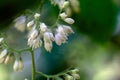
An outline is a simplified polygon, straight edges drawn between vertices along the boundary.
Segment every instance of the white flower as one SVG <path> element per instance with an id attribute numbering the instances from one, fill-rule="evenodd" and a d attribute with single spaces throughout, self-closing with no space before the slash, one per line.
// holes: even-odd
<path id="1" fill-rule="evenodd" d="M 31 21 L 27 23 L 27 27 L 29 28 L 33 27 L 34 23 L 34 20 Z"/>
<path id="2" fill-rule="evenodd" d="M 63 20 L 69 24 L 73 24 L 75 21 L 71 18 L 66 18 Z"/>
<path id="3" fill-rule="evenodd" d="M 64 75 L 65 80 L 73 80 L 75 79 L 71 76 L 67 74 Z"/>
<path id="4" fill-rule="evenodd" d="M 67 35 L 73 33 L 74 33 L 74 32 L 71 27 L 66 25 L 62 25 L 63 29 L 64 27 L 64 31 Z"/>
<path id="5" fill-rule="evenodd" d="M 4 63 L 7 64 L 9 64 L 12 60 L 13 62 L 14 56 L 13 54 L 9 54 L 11 55 L 7 55 L 7 57 L 5 59 Z"/>
<path id="6" fill-rule="evenodd" d="M 53 33 L 50 32 L 49 34 L 51 41 L 54 41 L 54 37 Z"/>
<path id="7" fill-rule="evenodd" d="M 15 60 L 13 67 L 14 71 L 19 71 L 19 61 L 17 60 Z"/>
<path id="8" fill-rule="evenodd" d="M 46 50 L 46 51 L 51 52 L 52 46 L 52 41 L 48 42 L 44 42 L 44 46 Z"/>
<path id="9" fill-rule="evenodd" d="M 74 33 L 71 27 L 66 25 L 58 25 L 58 28 L 56 30 L 57 32 L 63 35 L 64 35 L 68 36 L 69 34 Z"/>
<path id="10" fill-rule="evenodd" d="M 76 68 L 70 71 L 73 73 L 79 73 L 80 71 L 80 70 Z"/>
<path id="11" fill-rule="evenodd" d="M 67 8 L 69 5 L 69 1 L 65 1 L 63 5 L 63 8 Z"/>
<path id="12" fill-rule="evenodd" d="M 32 46 L 32 50 L 34 48 L 37 48 L 41 46 L 42 44 L 42 42 L 40 38 L 40 33 L 37 29 L 33 29 L 33 31 L 32 29 L 28 35 L 28 44 L 31 48 Z"/>
<path id="13" fill-rule="evenodd" d="M 46 27 L 45 23 L 41 23 L 40 25 L 40 29 L 43 33 L 44 32 L 47 30 L 47 25 Z"/>
<path id="14" fill-rule="evenodd" d="M 73 77 L 74 78 L 78 80 L 80 79 L 80 75 L 78 74 L 71 74 Z"/>
<path id="15" fill-rule="evenodd" d="M 33 29 L 33 31 L 32 29 L 28 35 L 28 38 L 33 39 L 34 39 L 39 35 L 39 31 L 37 29 Z"/>
<path id="16" fill-rule="evenodd" d="M 24 80 L 28 80 L 26 77 Z"/>
<path id="17" fill-rule="evenodd" d="M 61 44 L 66 42 L 67 38 L 66 35 L 63 35 L 59 33 L 56 33 L 55 36 L 55 41 L 57 45 L 61 45 Z"/>
<path id="18" fill-rule="evenodd" d="M 80 7 L 80 5 L 78 0 L 70 0 L 71 6 L 74 12 L 79 13 L 80 11 L 79 5 Z"/>
<path id="19" fill-rule="evenodd" d="M 49 42 L 54 41 L 54 37 L 52 33 L 50 32 L 45 32 L 43 37 L 45 38 L 43 38 L 45 42 Z"/>
<path id="20" fill-rule="evenodd" d="M 7 56 L 8 51 L 6 50 L 8 49 L 4 49 L 1 53 L 0 55 L 0 59 L 5 58 L 3 57 Z"/>
<path id="21" fill-rule="evenodd" d="M 10 57 L 10 55 L 8 55 L 5 60 L 4 62 L 5 64 L 9 64 L 11 60 Z"/>
<path id="22" fill-rule="evenodd" d="M 19 71 L 23 70 L 24 66 L 23 62 L 20 58 L 19 60 L 15 60 L 13 67 L 14 71 Z"/>
<path id="23" fill-rule="evenodd" d="M 57 3 L 58 4 L 60 9 L 63 9 L 63 7 L 65 0 L 61 0 L 57 1 Z"/>
<path id="24" fill-rule="evenodd" d="M 1 43 L 5 40 L 4 39 L 2 36 L 0 39 L 0 43 Z"/>
<path id="25" fill-rule="evenodd" d="M 58 25 L 58 28 L 55 30 L 59 33 L 65 35 L 66 34 L 63 27 L 61 26 L 63 25 Z"/>
<path id="26" fill-rule="evenodd" d="M 40 40 L 40 36 L 39 36 L 34 39 L 29 38 L 28 40 L 28 44 L 31 48 L 32 46 L 32 49 L 36 48 L 41 47 L 42 43 L 41 38 Z"/>
<path id="27" fill-rule="evenodd" d="M 40 14 L 39 13 L 35 13 L 34 17 L 35 19 L 39 19 L 40 18 Z"/>
<path id="28" fill-rule="evenodd" d="M 19 62 L 19 70 L 22 71 L 24 67 L 23 61 L 20 59 Z"/>
<path id="29" fill-rule="evenodd" d="M 0 59 L 0 64 L 4 62 L 5 58 L 6 57 L 4 57 Z"/>
<path id="30" fill-rule="evenodd" d="M 60 17 L 63 19 L 67 18 L 67 14 L 64 12 L 60 14 Z"/>
<path id="31" fill-rule="evenodd" d="M 26 24 L 26 17 L 25 16 L 22 16 L 18 17 L 18 18 L 14 20 L 15 24 L 14 27 L 18 30 L 22 32 L 26 31 L 25 30 Z"/>
<path id="32" fill-rule="evenodd" d="M 72 11 L 70 6 L 66 8 L 65 9 L 65 13 L 69 16 L 73 15 L 72 14 Z"/>

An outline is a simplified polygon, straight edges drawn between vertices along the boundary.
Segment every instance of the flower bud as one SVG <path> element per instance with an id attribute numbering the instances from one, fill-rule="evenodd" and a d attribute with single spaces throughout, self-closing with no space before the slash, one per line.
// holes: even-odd
<path id="1" fill-rule="evenodd" d="M 61 44 L 66 42 L 67 38 L 66 35 L 62 35 L 61 33 L 57 33 L 56 35 L 55 33 L 55 41 L 57 45 L 61 45 Z"/>
<path id="2" fill-rule="evenodd" d="M 54 41 L 55 40 L 54 37 L 53 33 L 50 32 L 49 35 L 51 40 Z"/>
<path id="3" fill-rule="evenodd" d="M 73 10 L 75 13 L 79 13 L 80 11 L 80 5 L 78 0 L 70 0 L 71 6 Z"/>
<path id="4" fill-rule="evenodd" d="M 75 79 L 71 76 L 67 74 L 64 75 L 65 80 L 73 80 Z"/>
<path id="5" fill-rule="evenodd" d="M 4 58 L 7 54 L 8 53 L 7 49 L 5 49 L 1 52 L 0 57 L 0 59 Z"/>
<path id="6" fill-rule="evenodd" d="M 67 16 L 68 15 L 64 12 L 60 14 L 60 17 L 63 19 L 65 19 Z"/>
<path id="7" fill-rule="evenodd" d="M 22 59 L 20 59 L 19 62 L 19 70 L 21 70 L 22 71 L 24 67 L 24 65 Z"/>
<path id="8" fill-rule="evenodd" d="M 71 74 L 75 79 L 79 80 L 80 79 L 80 75 L 78 74 Z"/>
<path id="9" fill-rule="evenodd" d="M 4 38 L 2 36 L 0 39 L 0 45 L 4 40 Z"/>
<path id="10" fill-rule="evenodd" d="M 40 17 L 40 14 L 39 13 L 35 13 L 34 17 L 37 21 Z"/>
<path id="11" fill-rule="evenodd" d="M 10 55 L 8 55 L 5 60 L 4 62 L 5 64 L 9 64 L 10 62 Z"/>
<path id="12" fill-rule="evenodd" d="M 49 42 L 54 41 L 54 38 L 53 33 L 49 32 L 45 32 L 44 35 L 44 40 L 45 42 Z"/>
<path id="13" fill-rule="evenodd" d="M 31 21 L 27 23 L 27 27 L 29 28 L 33 27 L 34 23 L 33 19 L 32 21 Z"/>
<path id="14" fill-rule="evenodd" d="M 51 42 L 51 41 L 50 37 L 49 32 L 45 32 L 44 35 L 44 41 L 47 42 Z"/>
<path id="15" fill-rule="evenodd" d="M 64 29 L 60 24 L 59 27 L 55 30 L 59 33 L 65 35 L 66 33 L 65 34 Z"/>
<path id="16" fill-rule="evenodd" d="M 28 80 L 26 77 L 24 80 Z"/>
<path id="17" fill-rule="evenodd" d="M 5 64 L 9 64 L 12 60 L 13 62 L 14 56 L 13 54 L 12 54 L 9 55 L 8 54 L 4 62 Z"/>
<path id="18" fill-rule="evenodd" d="M 45 23 L 41 23 L 40 25 L 40 29 L 43 33 L 44 32 L 47 30 L 47 25 L 46 27 Z"/>
<path id="19" fill-rule="evenodd" d="M 69 24 L 73 24 L 75 21 L 71 18 L 66 18 L 63 20 Z"/>
<path id="20" fill-rule="evenodd" d="M 31 35 L 29 35 L 31 39 L 35 39 L 39 34 L 38 30 L 36 29 L 35 29 L 29 34 Z"/>
<path id="21" fill-rule="evenodd" d="M 70 71 L 73 73 L 79 73 L 80 71 L 80 70 L 76 68 Z"/>
<path id="22" fill-rule="evenodd" d="M 21 16 L 14 20 L 15 22 L 15 23 L 14 27 L 18 30 L 22 32 L 24 32 L 26 27 L 26 17 L 25 16 Z"/>
<path id="23" fill-rule="evenodd" d="M 44 42 L 44 46 L 46 50 L 46 51 L 51 52 L 52 46 L 52 41 L 48 42 Z"/>
<path id="24" fill-rule="evenodd" d="M 72 12 L 71 7 L 67 7 L 66 9 L 65 7 L 65 12 L 68 16 L 72 16 Z"/>
<path id="25" fill-rule="evenodd" d="M 6 57 L 4 57 L 0 59 L 0 64 L 4 62 L 5 58 Z"/>
<path id="26" fill-rule="evenodd" d="M 74 32 L 70 26 L 63 25 L 64 31 L 67 35 L 68 34 L 74 33 Z"/>
<path id="27" fill-rule="evenodd" d="M 15 60 L 13 67 L 14 71 L 19 71 L 19 61 L 17 60 Z"/>
<path id="28" fill-rule="evenodd" d="M 63 8 L 67 8 L 69 5 L 69 1 L 65 1 L 63 5 Z"/>

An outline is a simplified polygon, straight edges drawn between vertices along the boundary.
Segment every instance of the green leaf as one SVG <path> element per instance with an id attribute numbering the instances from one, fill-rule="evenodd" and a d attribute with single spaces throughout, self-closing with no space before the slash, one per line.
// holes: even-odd
<path id="1" fill-rule="evenodd" d="M 81 33 L 89 35 L 93 40 L 99 42 L 103 42 L 108 41 L 111 37 L 115 28 L 116 18 L 117 14 L 117 10 L 116 6 L 113 2 L 112 0 L 80 0 L 80 3 L 81 13 L 73 16 L 76 22 L 77 30 Z"/>

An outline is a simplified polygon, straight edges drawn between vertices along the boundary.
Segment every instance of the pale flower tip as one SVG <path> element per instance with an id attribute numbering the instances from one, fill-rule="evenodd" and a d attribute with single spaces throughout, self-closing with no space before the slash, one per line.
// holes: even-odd
<path id="1" fill-rule="evenodd" d="M 53 33 L 49 32 L 45 32 L 44 35 L 44 40 L 45 42 L 49 42 L 54 41 L 54 38 Z"/>
<path id="2" fill-rule="evenodd" d="M 60 14 L 60 17 L 63 19 L 65 19 L 67 16 L 68 15 L 64 12 Z"/>
<path id="3" fill-rule="evenodd" d="M 32 21 L 31 21 L 27 23 L 27 27 L 29 28 L 33 27 L 34 23 L 33 19 Z"/>
<path id="4" fill-rule="evenodd" d="M 5 40 L 4 39 L 2 36 L 0 39 L 0 43 L 1 43 Z"/>
<path id="5" fill-rule="evenodd" d="M 69 24 L 73 24 L 75 21 L 71 18 L 66 18 L 63 20 Z"/>
<path id="6" fill-rule="evenodd" d="M 52 48 L 52 42 L 45 42 L 44 46 L 46 50 L 46 51 L 51 52 Z"/>
<path id="7" fill-rule="evenodd" d="M 79 73 L 80 71 L 80 70 L 76 68 L 70 71 L 73 73 Z"/>
<path id="8" fill-rule="evenodd" d="M 20 59 L 19 62 L 19 70 L 21 70 L 22 71 L 24 67 L 23 61 Z"/>
<path id="9" fill-rule="evenodd" d="M 5 60 L 4 62 L 5 64 L 9 64 L 11 60 L 10 55 L 8 55 Z"/>
<path id="10" fill-rule="evenodd" d="M 74 80 L 74 79 L 71 75 L 65 74 L 64 76 L 65 80 Z"/>
<path id="11" fill-rule="evenodd" d="M 5 57 L 4 57 L 0 59 L 0 64 L 4 63 Z"/>
<path id="12" fill-rule="evenodd" d="M 78 80 L 79 78 L 80 80 L 80 75 L 78 74 L 72 74 L 73 77 Z"/>
<path id="13" fill-rule="evenodd" d="M 35 19 L 39 19 L 40 18 L 40 14 L 39 13 L 35 13 L 34 17 Z"/>
<path id="14" fill-rule="evenodd" d="M 15 60 L 13 67 L 13 68 L 15 72 L 19 71 L 19 64 L 18 60 Z"/>
<path id="15" fill-rule="evenodd" d="M 47 25 L 46 27 L 45 23 L 41 23 L 40 25 L 40 29 L 43 33 L 44 32 L 47 30 Z"/>
<path id="16" fill-rule="evenodd" d="M 63 8 L 67 8 L 69 5 L 69 1 L 65 1 L 63 5 Z"/>
<path id="17" fill-rule="evenodd" d="M 8 52 L 7 49 L 5 49 L 1 52 L 0 57 L 0 59 L 6 56 Z"/>
<path id="18" fill-rule="evenodd" d="M 25 31 L 26 27 L 26 17 L 25 16 L 21 16 L 14 20 L 15 22 L 14 26 L 18 31 L 23 32 Z"/>

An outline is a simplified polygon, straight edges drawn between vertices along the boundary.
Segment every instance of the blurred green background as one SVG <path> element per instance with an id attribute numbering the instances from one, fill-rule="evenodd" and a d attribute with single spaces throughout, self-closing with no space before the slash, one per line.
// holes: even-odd
<path id="1" fill-rule="evenodd" d="M 119 71 L 120 65 L 120 13 L 120 1 L 118 0 L 79 0 L 80 6 L 80 13 L 74 13 L 73 11 L 72 17 L 75 21 L 75 25 L 71 25 L 75 33 L 70 36 L 69 37 L 68 42 L 62 45 L 63 46 L 57 46 L 54 42 L 54 45 L 51 53 L 47 53 L 43 47 L 35 50 L 35 59 L 36 67 L 38 71 L 41 71 L 47 74 L 55 74 L 60 72 L 66 69 L 71 66 L 79 67 L 80 69 L 80 73 L 81 79 L 79 80 L 120 80 L 120 69 Z M 10 46 L 17 49 L 21 48 L 26 47 L 27 42 L 26 41 L 26 32 L 22 33 L 18 31 L 14 28 L 14 23 L 12 22 L 14 18 L 20 15 L 24 15 L 24 10 L 29 9 L 33 11 L 33 13 L 35 13 L 41 1 L 37 0 L 24 0 L 24 4 L 19 0 L 10 0 L 9 2 L 5 0 L 1 0 L 0 2 L 1 8 L 0 6 L 1 13 L 0 26 L 1 32 L 7 33 L 7 37 L 6 37 L 8 41 Z M 27 53 L 23 53 L 22 56 L 24 63 L 25 67 L 23 71 L 21 72 L 13 72 L 12 68 L 13 64 L 7 65 L 1 64 L 0 67 L 0 80 L 23 80 L 28 77 L 28 80 L 31 80 L 31 56 Z M 41 17 L 41 21 L 45 22 L 48 25 L 52 25 L 55 21 L 59 10 L 57 6 L 54 6 L 50 4 L 49 0 L 45 0 L 44 4 L 42 8 Z M 7 13 L 8 14 L 4 15 L 6 9 L 5 5 L 9 7 L 9 11 L 14 12 L 14 13 L 7 12 Z M 44 80 L 41 76 L 36 76 L 36 80 Z M 30 14 L 26 16 L 30 16 L 32 14 Z M 13 8 L 10 6 L 14 6 Z M 65 22 L 60 22 L 63 23 Z"/>

